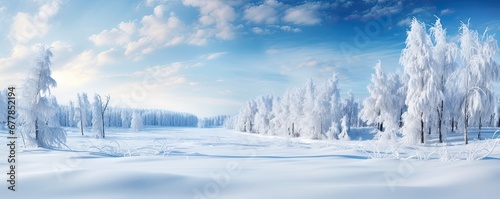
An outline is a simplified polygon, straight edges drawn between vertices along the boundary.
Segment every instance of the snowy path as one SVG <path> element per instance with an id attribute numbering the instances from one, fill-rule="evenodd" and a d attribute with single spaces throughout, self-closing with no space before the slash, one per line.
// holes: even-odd
<path id="1" fill-rule="evenodd" d="M 264 198 L 311 199 L 352 198 L 477 198 L 499 198 L 495 191 L 500 183 L 500 151 L 498 147 L 485 159 L 478 161 L 443 161 L 439 160 L 444 153 L 461 154 L 469 149 L 459 143 L 460 135 L 447 138 L 453 142 L 447 148 L 424 146 L 417 149 L 404 146 L 391 147 L 370 141 L 318 141 L 269 137 L 239 133 L 219 128 L 209 129 L 179 128 L 149 128 L 145 132 L 133 133 L 120 129 L 111 129 L 106 140 L 98 140 L 87 136 L 83 137 L 74 129 L 69 129 L 68 144 L 72 151 L 54 151 L 43 149 L 27 149 L 19 152 L 18 190 L 15 194 L 7 190 L 5 180 L 0 195 L 4 198 L 105 198 L 111 199 L 134 198 L 172 198 L 176 199 L 193 198 L 247 199 Z M 395 154 L 374 153 L 377 149 L 390 152 L 396 148 L 401 159 L 394 159 Z M 418 151 L 430 158 L 427 160 L 417 160 Z M 0 161 L 1 170 L 6 170 L 6 161 Z M 370 158 L 384 155 L 389 158 L 374 159 Z M 5 140 L 5 131 L 1 131 L 0 138 Z M 1 157 L 6 157 L 6 153 L 2 150 Z M 433 153 L 429 150 L 436 149 L 440 152 Z"/>

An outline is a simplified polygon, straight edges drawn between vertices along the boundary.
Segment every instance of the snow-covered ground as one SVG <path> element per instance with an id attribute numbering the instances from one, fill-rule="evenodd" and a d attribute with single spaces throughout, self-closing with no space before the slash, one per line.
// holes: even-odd
<path id="1" fill-rule="evenodd" d="M 467 147 L 461 143 L 462 135 L 449 136 L 447 145 L 432 144 L 416 147 L 370 141 L 369 129 L 357 129 L 350 136 L 355 141 L 320 141 L 246 134 L 220 128 L 197 129 L 193 128 L 162 128 L 148 127 L 142 132 L 135 133 L 122 129 L 108 129 L 106 139 L 96 139 L 91 136 L 81 136 L 77 129 L 68 128 L 68 150 L 18 149 L 17 192 L 7 191 L 7 175 L 3 174 L 0 195 L 4 198 L 78 198 L 134 199 L 139 198 L 208 199 L 212 198 L 229 199 L 285 198 L 290 199 L 381 198 L 500 198 L 497 188 L 500 183 L 500 146 L 491 151 L 495 140 L 471 141 Z M 7 169 L 7 152 L 2 148 L 0 166 L 4 174 Z M 488 129 L 483 137 L 492 138 L 495 129 Z M 6 131 L 1 129 L 0 140 L 6 140 Z M 482 159 L 468 162 L 467 159 Z"/>

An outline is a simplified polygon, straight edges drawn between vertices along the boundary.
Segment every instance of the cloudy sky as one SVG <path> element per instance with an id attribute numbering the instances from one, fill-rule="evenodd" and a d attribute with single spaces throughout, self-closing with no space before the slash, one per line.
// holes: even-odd
<path id="1" fill-rule="evenodd" d="M 157 108 L 193 113 L 202 116 L 236 113 L 245 101 L 260 95 L 271 94 L 280 95 L 288 88 L 302 85 L 309 77 L 319 82 L 335 73 L 339 73 L 342 95 L 352 90 L 360 100 L 367 96 L 366 86 L 370 83 L 370 76 L 378 59 L 382 61 L 383 68 L 388 72 L 401 69 L 398 61 L 410 20 L 413 16 L 431 25 L 437 15 L 448 30 L 450 40 L 457 39 L 457 27 L 470 19 L 471 28 L 483 32 L 487 26 L 490 33 L 500 33 L 500 7 L 495 3 L 467 1 L 422 1 L 366 0 L 362 1 L 340 0 L 321 1 L 263 0 L 154 0 L 136 1 L 32 0 L 10 1 L 0 0 L 0 86 L 5 87 L 12 84 L 20 86 L 32 59 L 34 46 L 40 43 L 50 45 L 54 53 L 52 71 L 58 85 L 52 92 L 61 104 L 76 99 L 76 92 L 111 94 L 111 104 L 118 106 Z"/>

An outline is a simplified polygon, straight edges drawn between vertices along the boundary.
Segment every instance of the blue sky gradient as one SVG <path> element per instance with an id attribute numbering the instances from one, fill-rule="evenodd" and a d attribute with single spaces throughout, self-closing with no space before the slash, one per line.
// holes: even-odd
<path id="1" fill-rule="evenodd" d="M 339 74 L 342 97 L 351 89 L 360 101 L 367 96 L 367 87 L 375 64 L 379 58 L 386 73 L 402 69 L 398 62 L 410 21 L 413 16 L 429 25 L 440 17 L 450 40 L 456 40 L 460 23 L 470 20 L 471 28 L 483 32 L 487 26 L 491 35 L 500 32 L 500 6 L 494 1 L 415 1 L 369 0 L 359 1 L 337 0 L 327 1 L 253 0 L 170 0 L 114 1 L 40 0 L 22 0 L 18 1 L 0 1 L 0 42 L 2 46 L 0 50 L 0 85 L 20 85 L 34 53 L 33 46 L 38 43 L 52 45 L 54 54 L 53 65 L 53 76 L 59 84 L 52 92 L 62 104 L 76 99 L 76 92 L 111 94 L 111 105 L 166 109 L 193 113 L 202 116 L 236 113 L 246 101 L 257 96 L 269 94 L 281 95 L 286 89 L 302 85 L 309 77 L 318 82 L 330 77 L 334 71 Z"/>

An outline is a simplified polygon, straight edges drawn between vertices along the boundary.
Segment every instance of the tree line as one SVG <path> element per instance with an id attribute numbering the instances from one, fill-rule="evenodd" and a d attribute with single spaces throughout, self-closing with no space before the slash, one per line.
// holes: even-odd
<path id="1" fill-rule="evenodd" d="M 494 97 L 493 82 L 500 81 L 500 66 L 494 59 L 498 50 L 497 40 L 486 31 L 481 35 L 476 31 L 470 29 L 469 23 L 462 23 L 459 30 L 460 38 L 456 41 L 451 41 L 441 23 L 439 17 L 430 27 L 414 18 L 407 33 L 406 46 L 402 51 L 399 62 L 404 70 L 388 74 L 383 73 L 381 60 L 375 66 L 375 72 L 371 78 L 371 83 L 367 88 L 370 95 L 360 105 L 351 93 L 342 103 L 339 95 L 338 80 L 335 75 L 317 86 L 309 79 L 303 87 L 288 90 L 282 97 L 264 96 L 251 100 L 241 108 L 239 113 L 228 120 L 227 127 L 244 132 L 322 139 L 344 139 L 353 125 L 369 125 L 375 127 L 376 139 L 396 140 L 400 138 L 409 144 L 427 143 L 434 134 L 442 144 L 448 133 L 456 132 L 463 133 L 465 145 L 469 139 L 468 132 L 470 126 L 478 127 L 479 131 L 477 139 L 481 139 L 481 127 L 486 126 L 500 126 L 500 104 Z"/>
<path id="2" fill-rule="evenodd" d="M 93 98 L 93 102 L 91 103 L 86 93 L 78 93 L 76 97 L 76 102 L 70 101 L 68 105 L 59 105 L 56 98 L 52 96 L 50 91 L 57 86 L 57 82 L 52 78 L 51 61 L 53 55 L 49 46 L 43 45 L 36 45 L 37 53 L 21 86 L 15 90 L 19 90 L 17 101 L 19 102 L 16 108 L 16 129 L 22 140 L 25 147 L 36 146 L 34 147 L 57 148 L 64 147 L 66 142 L 66 131 L 61 127 L 77 127 L 80 131 L 82 136 L 89 133 L 96 138 L 106 138 L 106 128 L 112 127 L 129 128 L 133 131 L 139 131 L 145 126 L 165 126 L 188 127 L 197 127 L 202 120 L 204 128 L 222 124 L 227 116 L 218 116 L 206 118 L 199 118 L 194 114 L 155 109 L 141 109 L 123 108 L 108 106 L 111 99 L 109 95 L 103 97 L 96 93 Z M 0 109 L 6 111 L 0 111 L 0 122 L 2 127 L 5 128 L 7 117 L 7 90 L 0 90 Z"/>

